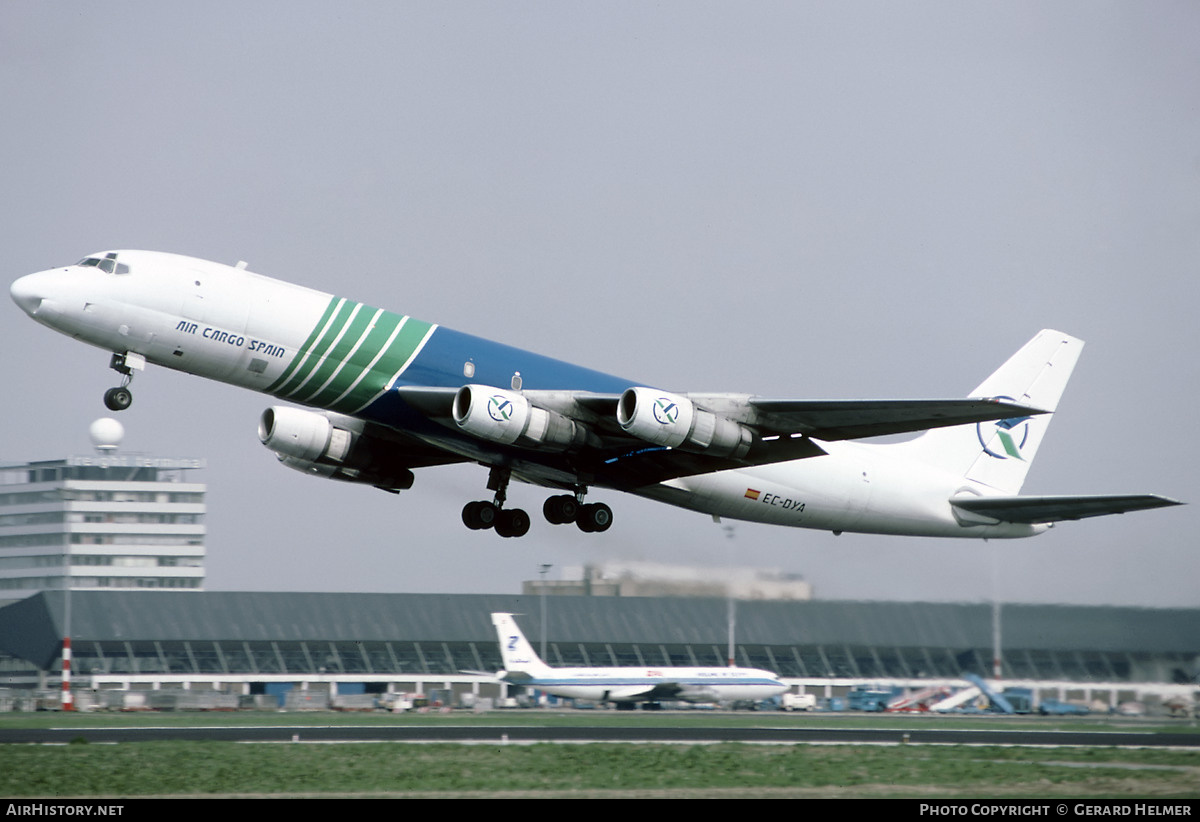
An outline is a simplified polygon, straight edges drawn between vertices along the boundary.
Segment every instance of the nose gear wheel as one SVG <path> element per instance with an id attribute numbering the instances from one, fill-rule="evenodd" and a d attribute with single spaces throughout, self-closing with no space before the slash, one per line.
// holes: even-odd
<path id="1" fill-rule="evenodd" d="M 110 411 L 121 411 L 127 409 L 132 404 L 132 393 L 127 387 L 131 382 L 134 370 L 127 365 L 125 355 L 114 353 L 110 361 L 110 368 L 116 371 L 122 375 L 122 380 L 119 386 L 107 390 L 104 395 L 104 404 Z"/>

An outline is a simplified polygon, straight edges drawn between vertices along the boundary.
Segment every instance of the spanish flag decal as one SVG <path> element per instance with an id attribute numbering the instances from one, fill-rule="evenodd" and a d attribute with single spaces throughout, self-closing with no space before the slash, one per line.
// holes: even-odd
<path id="1" fill-rule="evenodd" d="M 758 500 L 760 495 L 760 491 L 758 490 L 748 488 L 745 493 L 745 498 L 753 500 Z"/>

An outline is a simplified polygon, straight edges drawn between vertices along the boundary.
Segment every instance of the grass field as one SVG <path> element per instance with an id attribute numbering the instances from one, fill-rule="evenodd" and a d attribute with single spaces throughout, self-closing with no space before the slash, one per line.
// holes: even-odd
<path id="1" fill-rule="evenodd" d="M 274 797 L 648 797 L 1187 798 L 1200 798 L 1200 752 L 1156 749 L 826 745 L 494 744 L 250 744 L 211 742 L 148 742 L 118 745 L 74 744 L 54 746 L 0 745 L 0 797 L 56 797 L 241 796 Z M 930 723 L 954 723 L 956 727 L 1013 727 L 1013 720 L 910 717 L 798 717 L 767 714 L 618 714 L 614 712 L 543 713 L 525 711 L 483 715 L 269 714 L 12 715 L 0 717 L 0 727 L 90 727 L 112 725 L 450 723 L 491 724 L 632 724 L 773 725 L 810 722 L 930 727 Z M 1069 729 L 1134 729 L 1127 723 L 1029 718 L 1018 720 L 1022 727 Z M 1191 723 L 1138 723 L 1136 730 L 1196 731 Z"/>

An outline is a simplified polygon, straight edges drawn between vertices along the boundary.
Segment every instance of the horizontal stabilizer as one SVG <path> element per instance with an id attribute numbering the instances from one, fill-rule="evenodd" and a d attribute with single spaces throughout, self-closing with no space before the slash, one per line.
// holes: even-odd
<path id="1" fill-rule="evenodd" d="M 1173 499 L 1151 494 L 1129 495 L 1068 495 L 1046 496 L 970 497 L 952 499 L 951 503 L 957 508 L 1003 521 L 1018 523 L 1036 524 L 1080 519 L 1184 504 Z"/>

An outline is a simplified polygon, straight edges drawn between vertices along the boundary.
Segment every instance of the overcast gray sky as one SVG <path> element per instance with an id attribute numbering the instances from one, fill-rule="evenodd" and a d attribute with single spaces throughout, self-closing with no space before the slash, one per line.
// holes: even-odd
<path id="1" fill-rule="evenodd" d="M 1043 326 L 1061 329 L 1089 343 L 1024 490 L 1029 493 L 1155 492 L 1200 503 L 1196 428 L 1200 305 L 1200 5 L 1194 2 L 790 3 L 629 2 L 45 3 L 8 0 L 0 5 L 0 231 L 8 280 L 110 248 L 149 248 L 250 265 L 254 270 L 666 388 L 805 398 L 962 396 Z M 985 543 L 842 535 L 737 523 L 729 534 L 706 517 L 609 492 L 616 525 L 600 536 L 542 522 L 520 541 L 465 530 L 458 517 L 463 502 L 487 496 L 482 467 L 430 468 L 401 496 L 306 477 L 279 466 L 255 435 L 267 397 L 152 367 L 133 382 L 135 403 L 123 416 L 126 450 L 209 459 L 209 589 L 513 593 L 540 565 L 621 559 L 776 568 L 806 575 L 822 598 L 981 601 L 995 588 L 1007 601 L 1200 606 L 1199 505 L 1064 524 L 1033 540 Z M 87 425 L 104 411 L 108 356 L 34 324 L 5 298 L 0 313 L 6 403 L 0 461 L 43 459 L 88 452 Z M 511 489 L 511 502 L 538 513 L 544 492 L 524 485 Z"/>

